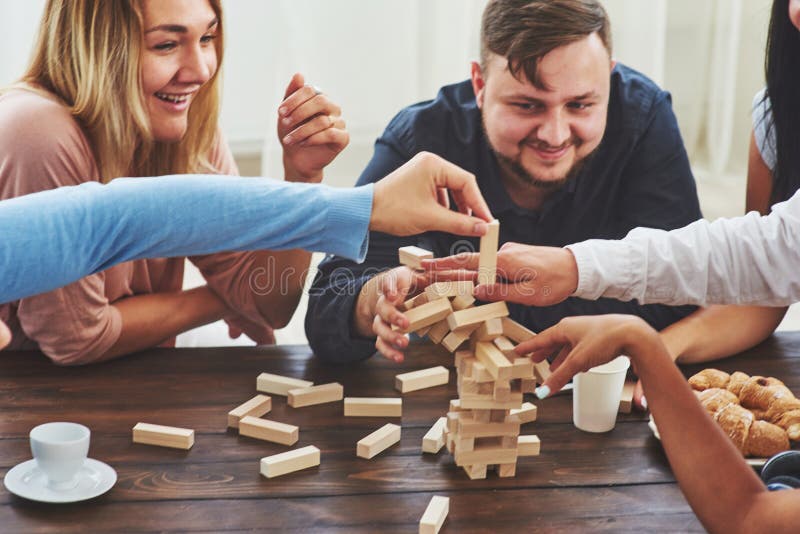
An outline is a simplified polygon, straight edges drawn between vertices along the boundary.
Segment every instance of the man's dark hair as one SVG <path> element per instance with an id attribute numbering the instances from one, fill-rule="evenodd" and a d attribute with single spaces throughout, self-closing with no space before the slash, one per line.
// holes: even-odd
<path id="1" fill-rule="evenodd" d="M 538 62 L 545 55 L 556 48 L 576 42 L 596 32 L 611 56 L 612 49 L 610 23 L 606 12 L 600 2 L 593 0 L 490 0 L 483 14 L 481 34 L 481 66 L 485 73 L 490 54 L 496 54 L 507 59 L 509 71 L 519 80 L 521 73 L 535 86 L 542 88 L 543 84 L 537 75 Z"/>
<path id="2" fill-rule="evenodd" d="M 771 121 L 766 125 L 767 137 L 775 135 L 777 162 L 776 167 L 773 171 L 773 185 L 771 197 L 771 203 L 787 200 L 800 188 L 800 136 L 797 132 L 800 117 L 800 32 L 790 21 L 788 11 L 789 0 L 774 0 L 767 41 L 765 64 L 767 89 L 765 97 L 769 99 L 771 106 Z"/>

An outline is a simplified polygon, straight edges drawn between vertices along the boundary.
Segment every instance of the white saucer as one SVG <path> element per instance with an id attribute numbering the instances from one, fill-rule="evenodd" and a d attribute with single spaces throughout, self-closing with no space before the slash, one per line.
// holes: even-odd
<path id="1" fill-rule="evenodd" d="M 35 460 L 31 459 L 15 466 L 5 475 L 4 482 L 6 489 L 17 496 L 36 501 L 54 503 L 65 503 L 82 501 L 96 497 L 108 491 L 116 483 L 117 475 L 114 469 L 102 462 L 92 459 L 87 459 L 78 474 L 79 481 L 76 487 L 69 490 L 57 491 L 47 487 L 47 479 L 44 473 L 39 469 Z"/>

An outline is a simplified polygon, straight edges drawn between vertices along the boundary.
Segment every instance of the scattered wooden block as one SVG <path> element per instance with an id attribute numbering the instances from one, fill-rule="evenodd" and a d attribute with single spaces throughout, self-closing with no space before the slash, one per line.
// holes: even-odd
<path id="1" fill-rule="evenodd" d="M 133 428 L 133 442 L 136 443 L 188 450 L 194 445 L 194 430 L 185 428 L 165 426 L 139 422 Z"/>
<path id="2" fill-rule="evenodd" d="M 419 534 L 438 534 L 449 512 L 449 498 L 441 496 L 433 496 L 420 520 L 419 527 Z"/>
<path id="3" fill-rule="evenodd" d="M 462 281 L 445 281 L 432 283 L 426 287 L 424 292 L 429 302 L 440 298 L 453 298 L 462 295 L 472 295 L 474 288 L 474 283 L 470 280 Z"/>
<path id="4" fill-rule="evenodd" d="M 482 322 L 476 332 L 475 337 L 477 341 L 489 341 L 503 335 L 502 318 L 495 318 Z"/>
<path id="5" fill-rule="evenodd" d="M 435 367 L 396 375 L 395 388 L 402 393 L 405 393 L 431 387 L 448 384 L 449 378 L 449 370 L 442 366 Z"/>
<path id="6" fill-rule="evenodd" d="M 440 417 L 424 436 L 422 440 L 422 449 L 423 453 L 430 453 L 435 454 L 439 452 L 445 443 L 445 433 L 447 422 L 447 417 Z"/>
<path id="7" fill-rule="evenodd" d="M 357 442 L 357 456 L 368 459 L 372 458 L 392 445 L 400 441 L 401 435 L 401 427 L 394 424 L 387 424 Z"/>
<path id="8" fill-rule="evenodd" d="M 239 431 L 240 435 L 286 445 L 292 445 L 298 441 L 299 437 L 299 428 L 296 426 L 250 416 L 245 416 L 239 420 Z"/>
<path id="9" fill-rule="evenodd" d="M 499 239 L 499 220 L 493 220 L 488 224 L 487 232 L 480 238 L 480 253 L 478 275 L 478 284 L 492 284 L 496 283 L 496 273 L 497 255 Z"/>
<path id="10" fill-rule="evenodd" d="M 293 378 L 267 373 L 261 373 L 257 378 L 257 383 L 256 387 L 257 391 L 272 394 L 286 396 L 289 390 L 299 388 L 303 388 L 312 386 L 313 382 Z"/>
<path id="11" fill-rule="evenodd" d="M 402 417 L 402 398 L 370 398 L 348 397 L 344 399 L 344 415 L 354 417 Z"/>
<path id="12" fill-rule="evenodd" d="M 619 408 L 619 413 L 631 413 L 632 409 L 633 401 L 634 390 L 636 385 L 636 381 L 626 381 L 623 387 Z"/>
<path id="13" fill-rule="evenodd" d="M 504 335 L 514 342 L 518 344 L 528 340 L 536 335 L 535 333 L 509 317 L 503 317 L 501 319 L 503 331 L 503 335 Z"/>
<path id="14" fill-rule="evenodd" d="M 288 392 L 287 402 L 289 406 L 296 408 L 326 403 L 339 401 L 343 399 L 343 386 L 336 382 L 303 388 L 293 389 Z"/>
<path id="15" fill-rule="evenodd" d="M 413 246 L 406 246 L 398 249 L 399 263 L 417 270 L 422 270 L 421 260 L 426 259 L 433 259 L 433 253 L 419 247 Z"/>
<path id="16" fill-rule="evenodd" d="M 519 436 L 517 444 L 518 450 L 518 454 L 520 457 L 529 456 L 538 456 L 540 453 L 540 439 L 535 435 L 526 435 L 524 436 Z"/>
<path id="17" fill-rule="evenodd" d="M 511 380 L 513 366 L 511 363 L 495 345 L 490 342 L 478 342 L 476 345 L 476 357 L 479 362 L 483 364 L 494 379 L 507 380 Z"/>
<path id="18" fill-rule="evenodd" d="M 451 330 L 454 330 L 499 317 L 507 316 L 509 312 L 505 302 L 500 301 L 453 312 L 446 317 Z"/>
<path id="19" fill-rule="evenodd" d="M 262 458 L 260 462 L 260 473 L 267 478 L 271 478 L 319 465 L 320 465 L 320 450 L 314 446 L 307 446 L 298 449 Z"/>
<path id="20" fill-rule="evenodd" d="M 537 416 L 537 407 L 533 404 L 529 402 L 524 402 L 521 408 L 517 409 L 512 409 L 509 415 L 518 417 L 521 423 L 528 423 L 536 420 Z"/>
<path id="21" fill-rule="evenodd" d="M 399 331 L 405 333 L 416 331 L 445 319 L 452 313 L 452 308 L 449 299 L 443 298 L 435 301 L 431 301 L 413 308 L 404 313 L 409 322 L 409 326 L 405 329 Z"/>
<path id="22" fill-rule="evenodd" d="M 271 398 L 265 395 L 256 395 L 255 397 L 232 410 L 228 414 L 228 426 L 234 428 L 238 428 L 239 420 L 245 416 L 250 416 L 259 417 L 269 412 L 272 406 Z"/>

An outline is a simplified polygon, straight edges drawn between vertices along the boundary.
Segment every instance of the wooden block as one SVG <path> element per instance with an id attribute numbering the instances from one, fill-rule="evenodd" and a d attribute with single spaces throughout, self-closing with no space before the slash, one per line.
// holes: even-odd
<path id="1" fill-rule="evenodd" d="M 494 345 L 501 351 L 506 358 L 512 361 L 516 358 L 516 354 L 514 350 L 514 345 L 507 337 L 503 336 L 499 336 L 493 339 Z"/>
<path id="2" fill-rule="evenodd" d="M 515 475 L 516 467 L 517 463 L 510 463 L 508 464 L 501 464 L 497 466 L 497 473 L 499 478 L 514 477 Z"/>
<path id="3" fill-rule="evenodd" d="M 312 386 L 313 382 L 267 373 L 261 373 L 257 378 L 257 383 L 256 387 L 257 391 L 272 394 L 286 396 L 289 390 L 299 388 L 303 388 Z"/>
<path id="4" fill-rule="evenodd" d="M 426 259 L 433 259 L 433 253 L 419 247 L 413 246 L 406 246 L 398 249 L 399 263 L 417 270 L 422 270 L 421 260 Z"/>
<path id="5" fill-rule="evenodd" d="M 632 409 L 633 401 L 634 390 L 636 385 L 636 381 L 626 381 L 623 387 L 619 408 L 619 413 L 631 413 Z"/>
<path id="6" fill-rule="evenodd" d="M 421 338 L 423 338 L 428 334 L 432 327 L 431 326 L 427 326 L 414 332 L 417 335 Z"/>
<path id="7" fill-rule="evenodd" d="M 457 431 L 460 437 L 467 438 L 477 438 L 501 436 L 517 436 L 520 431 L 520 422 L 480 422 L 470 419 L 459 419 L 457 422 Z"/>
<path id="8" fill-rule="evenodd" d="M 428 302 L 427 295 L 423 292 L 408 300 L 403 303 L 403 311 L 407 311 L 411 309 L 419 306 Z"/>
<path id="9" fill-rule="evenodd" d="M 458 399 L 451 399 L 449 405 L 449 412 L 457 412 L 462 411 L 462 409 L 460 405 L 460 400 Z"/>
<path id="10" fill-rule="evenodd" d="M 473 325 L 450 332 L 441 342 L 442 346 L 450 352 L 455 352 L 463 343 L 469 339 L 473 331 L 477 329 L 477 325 Z"/>
<path id="11" fill-rule="evenodd" d="M 194 430 L 185 428 L 165 426 L 139 422 L 133 428 L 133 442 L 136 443 L 188 450 L 194 445 Z"/>
<path id="12" fill-rule="evenodd" d="M 466 410 L 468 409 L 475 410 L 481 409 L 486 410 L 504 410 L 517 409 L 521 407 L 522 403 L 522 393 L 516 393 L 512 392 L 508 401 L 495 401 L 492 394 L 486 395 L 462 395 L 460 399 L 462 408 Z"/>
<path id="13" fill-rule="evenodd" d="M 357 442 L 357 456 L 368 459 L 372 458 L 392 445 L 400 441 L 401 435 L 401 427 L 394 424 L 387 424 Z"/>
<path id="14" fill-rule="evenodd" d="M 510 411 L 510 415 L 518 417 L 521 423 L 528 423 L 536 420 L 537 416 L 537 407 L 533 404 L 529 402 L 524 402 L 521 408 L 517 409 L 513 409 Z"/>
<path id="15" fill-rule="evenodd" d="M 453 298 L 462 295 L 472 295 L 474 288 L 474 283 L 470 280 L 462 281 L 445 281 L 432 283 L 426 287 L 424 292 L 429 302 L 440 298 Z"/>
<path id="16" fill-rule="evenodd" d="M 473 306 L 476 300 L 471 294 L 467 295 L 465 294 L 463 295 L 459 295 L 452 299 L 451 303 L 454 310 L 461 310 L 469 308 Z"/>
<path id="17" fill-rule="evenodd" d="M 463 468 L 471 480 L 485 479 L 487 475 L 487 465 L 483 464 L 475 464 L 463 466 Z"/>
<path id="18" fill-rule="evenodd" d="M 481 341 L 487 341 L 492 340 L 502 335 L 503 335 L 502 318 L 493 318 L 481 323 L 475 334 L 476 340 Z"/>
<path id="19" fill-rule="evenodd" d="M 460 370 L 461 368 L 462 361 L 467 358 L 473 358 L 474 354 L 470 351 L 466 350 L 461 350 L 455 352 L 454 364 L 456 368 Z"/>
<path id="20" fill-rule="evenodd" d="M 512 380 L 517 379 L 533 379 L 534 375 L 534 367 L 531 358 L 512 358 L 512 367 L 511 376 Z"/>
<path id="21" fill-rule="evenodd" d="M 292 445 L 298 441 L 299 437 L 299 428 L 296 426 L 250 416 L 246 416 L 240 419 L 239 426 L 239 434 L 245 436 L 286 445 Z"/>
<path id="22" fill-rule="evenodd" d="M 343 399 L 343 386 L 336 382 L 303 388 L 293 389 L 288 392 L 287 402 L 289 406 L 296 408 L 326 403 L 339 401 Z"/>
<path id="23" fill-rule="evenodd" d="M 496 272 L 497 256 L 499 237 L 499 221 L 493 220 L 488 224 L 487 233 L 480 238 L 480 254 L 478 274 L 478 284 L 492 284 L 496 283 Z"/>
<path id="24" fill-rule="evenodd" d="M 479 383 L 490 382 L 494 381 L 494 378 L 483 363 L 476 360 L 472 364 L 470 378 L 475 381 Z"/>
<path id="25" fill-rule="evenodd" d="M 550 363 L 546 360 L 534 364 L 534 375 L 536 379 L 540 384 L 544 383 L 551 373 L 550 368 Z"/>
<path id="26" fill-rule="evenodd" d="M 520 457 L 527 456 L 538 456 L 540 453 L 540 439 L 535 435 L 524 435 L 518 437 L 518 441 L 517 445 L 518 449 L 518 454 Z"/>
<path id="27" fill-rule="evenodd" d="M 517 461 L 518 453 L 516 448 L 488 447 L 484 448 L 477 448 L 472 451 L 455 452 L 455 462 L 457 466 L 477 464 L 501 464 L 514 463 Z"/>
<path id="28" fill-rule="evenodd" d="M 446 317 L 451 330 L 455 330 L 495 318 L 506 316 L 509 314 L 506 303 L 501 301 L 474 307 L 453 312 Z"/>
<path id="29" fill-rule="evenodd" d="M 509 416 L 510 409 L 492 409 L 490 416 L 490 422 L 497 423 L 501 422 L 505 422 Z"/>
<path id="30" fill-rule="evenodd" d="M 402 393 L 405 393 L 431 387 L 448 384 L 449 378 L 449 370 L 442 366 L 435 367 L 396 375 L 395 388 Z"/>
<path id="31" fill-rule="evenodd" d="M 422 452 L 435 454 L 439 452 L 445 443 L 445 433 L 447 422 L 447 417 L 440 417 L 428 431 L 424 436 L 422 440 Z"/>
<path id="32" fill-rule="evenodd" d="M 429 331 L 427 335 L 431 341 L 438 344 L 442 342 L 446 336 L 450 333 L 450 329 L 446 319 L 438 322 L 431 326 Z"/>
<path id="33" fill-rule="evenodd" d="M 454 437 L 454 454 L 461 452 L 473 451 L 475 447 L 475 438 L 465 438 L 460 436 L 456 434 Z"/>
<path id="34" fill-rule="evenodd" d="M 504 335 L 517 344 L 521 343 L 535 336 L 535 333 L 509 317 L 503 317 L 501 320 Z"/>
<path id="35" fill-rule="evenodd" d="M 445 319 L 452 313 L 452 308 L 449 299 L 443 298 L 420 305 L 406 312 L 405 315 L 409 322 L 409 327 L 405 329 L 399 331 L 405 333 L 416 331 Z"/>
<path id="36" fill-rule="evenodd" d="M 426 509 L 419 523 L 419 534 L 437 534 L 440 530 L 449 512 L 449 498 L 441 496 L 433 496 Z"/>
<path id="37" fill-rule="evenodd" d="M 315 466 L 320 465 L 320 450 L 314 446 L 308 446 L 297 449 L 262 458 L 260 462 L 260 473 L 267 478 L 271 478 Z"/>
<path id="38" fill-rule="evenodd" d="M 472 414 L 472 419 L 477 422 L 486 423 L 491 422 L 491 409 L 469 409 L 468 412 Z"/>
<path id="39" fill-rule="evenodd" d="M 536 387 L 536 381 L 535 377 L 530 379 L 524 379 L 520 380 L 520 385 L 522 393 L 535 393 Z"/>
<path id="40" fill-rule="evenodd" d="M 513 367 L 511 363 L 495 345 L 489 342 L 478 342 L 476 345 L 476 357 L 479 362 L 483 364 L 494 379 L 507 380 L 511 379 Z"/>
<path id="41" fill-rule="evenodd" d="M 493 392 L 493 396 L 494 400 L 499 401 L 506 401 L 510 399 L 511 393 L 511 385 L 510 380 L 498 380 L 494 382 Z"/>
<path id="42" fill-rule="evenodd" d="M 344 415 L 355 417 L 402 417 L 402 398 L 368 398 L 348 397 L 344 399 Z"/>
<path id="43" fill-rule="evenodd" d="M 259 417 L 269 412 L 272 406 L 271 398 L 264 395 L 256 395 L 256 396 L 232 410 L 228 414 L 228 426 L 234 428 L 238 428 L 239 421 L 242 417 L 250 415 L 250 416 Z"/>

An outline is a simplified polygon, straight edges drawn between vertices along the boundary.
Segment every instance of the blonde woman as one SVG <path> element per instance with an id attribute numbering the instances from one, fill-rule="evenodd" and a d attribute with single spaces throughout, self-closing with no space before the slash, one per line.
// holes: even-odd
<path id="1" fill-rule="evenodd" d="M 20 83 L 0 94 L 0 198 L 9 198 L 43 190 L 92 181 L 105 183 L 119 176 L 133 177 L 188 173 L 237 174 L 236 165 L 218 129 L 219 71 L 223 51 L 222 10 L 218 0 L 50 0 L 46 5 L 32 61 Z M 12 334 L 11 349 L 39 348 L 57 363 L 70 364 L 100 361 L 169 342 L 179 333 L 224 317 L 233 332 L 243 331 L 259 342 L 272 341 L 272 329 L 281 327 L 290 319 L 301 293 L 310 254 L 300 249 L 277 252 L 224 253 L 190 258 L 200 269 L 209 285 L 182 292 L 183 258 L 140 260 L 120 264 L 53 291 L 0 306 L 0 320 L 7 322 Z M 278 131 L 284 150 L 285 178 L 290 181 L 320 182 L 323 169 L 349 142 L 338 106 L 305 84 L 297 74 L 287 89 L 287 99 L 281 104 Z"/>

